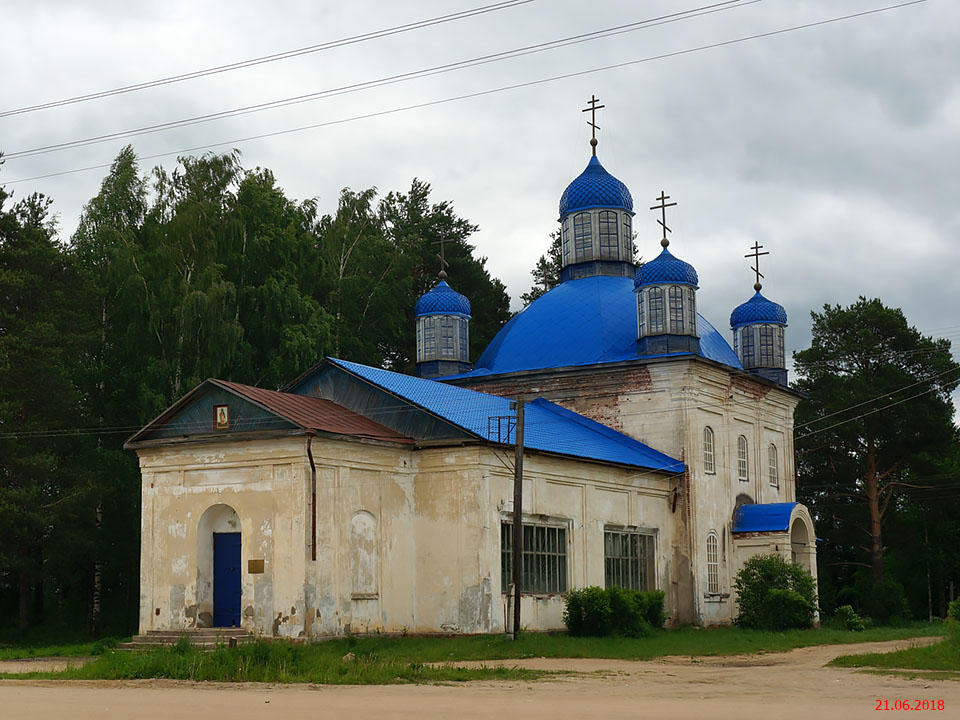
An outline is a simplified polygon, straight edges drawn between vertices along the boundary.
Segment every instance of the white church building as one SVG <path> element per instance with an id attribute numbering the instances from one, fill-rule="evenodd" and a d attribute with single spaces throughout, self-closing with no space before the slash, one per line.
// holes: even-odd
<path id="1" fill-rule="evenodd" d="M 510 623 L 507 601 L 512 559 L 514 398 L 525 397 L 521 623 L 531 630 L 561 629 L 564 593 L 591 584 L 662 590 L 671 624 L 726 624 L 736 616 L 735 575 L 748 557 L 776 552 L 816 573 L 815 533 L 809 510 L 796 502 L 793 414 L 800 396 L 786 385 L 783 308 L 757 292 L 729 315 L 733 346 L 697 310 L 698 273 L 668 250 L 665 194 L 658 199 L 664 227 L 661 254 L 638 268 L 634 263 L 633 202 L 629 189 L 601 166 L 594 141 L 590 163 L 562 194 L 559 210 L 562 238 L 562 281 L 511 318 L 473 365 L 467 354 L 471 303 L 442 279 L 417 302 L 417 378 L 328 357 L 280 392 L 208 379 L 128 440 L 142 468 L 140 631 L 239 626 L 267 636 L 315 638 L 365 632 L 501 633 Z"/>

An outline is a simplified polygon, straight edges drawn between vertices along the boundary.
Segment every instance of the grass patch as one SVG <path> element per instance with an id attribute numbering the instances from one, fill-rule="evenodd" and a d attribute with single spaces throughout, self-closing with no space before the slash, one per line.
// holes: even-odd
<path id="1" fill-rule="evenodd" d="M 960 629 L 953 629 L 942 642 L 930 646 L 909 648 L 891 652 L 841 656 L 831 661 L 830 666 L 847 667 L 909 670 L 939 671 L 951 673 L 960 673 Z"/>
<path id="2" fill-rule="evenodd" d="M 0 660 L 9 660 L 48 657 L 87 657 L 100 655 L 116 647 L 119 642 L 114 638 L 105 638 L 101 640 L 67 644 L 22 644 L 0 645 Z"/>
<path id="3" fill-rule="evenodd" d="M 376 652 L 354 651 L 352 657 L 345 659 L 328 643 L 306 645 L 277 641 L 249 643 L 232 648 L 223 646 L 211 652 L 200 652 L 184 641 L 175 646 L 148 651 L 111 651 L 89 664 L 57 672 L 31 673 L 15 677 L 62 679 L 112 679 L 164 678 L 199 681 L 341 684 L 381 684 L 470 681 L 475 680 L 536 680 L 551 675 L 544 672 L 504 667 L 463 668 L 443 665 L 429 666 L 418 660 L 410 661 L 380 657 Z"/>

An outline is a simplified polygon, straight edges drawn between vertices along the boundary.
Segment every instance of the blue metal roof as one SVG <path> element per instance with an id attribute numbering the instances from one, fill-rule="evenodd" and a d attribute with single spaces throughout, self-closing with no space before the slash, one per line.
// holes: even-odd
<path id="1" fill-rule="evenodd" d="M 542 399 L 537 399 L 526 405 L 524 445 L 532 449 L 587 459 L 609 462 L 671 473 L 684 472 L 683 463 L 603 425 Z M 508 399 L 434 381 L 400 374 L 330 357 L 331 362 L 400 397 L 437 415 L 479 437 L 488 439 L 489 417 L 514 415 Z M 503 438 L 507 444 L 512 445 L 512 438 Z"/>
<path id="2" fill-rule="evenodd" d="M 783 503 L 753 504 L 742 505 L 736 510 L 732 532 L 767 532 L 786 531 L 789 527 L 790 518 L 794 508 L 798 504 L 795 502 Z"/>
<path id="3" fill-rule="evenodd" d="M 657 258 L 638 267 L 635 275 L 634 288 L 644 286 L 665 283 L 686 284 L 698 287 L 698 276 L 694 267 L 672 255 L 669 250 L 665 247 Z"/>
<path id="4" fill-rule="evenodd" d="M 606 207 L 633 211 L 633 201 L 629 190 L 622 182 L 611 175 L 604 169 L 596 156 L 592 156 L 585 170 L 568 185 L 561 197 L 559 207 L 560 218 L 573 211 L 589 208 Z"/>
<path id="5" fill-rule="evenodd" d="M 731 315 L 730 322 L 731 328 L 735 329 L 743 325 L 754 323 L 769 323 L 787 325 L 787 315 L 784 307 L 765 298 L 758 290 L 751 299 L 734 309 Z"/>
<path id="6" fill-rule="evenodd" d="M 564 282 L 543 295 L 512 318 L 493 339 L 477 362 L 473 371 L 456 377 L 473 377 L 535 369 L 601 364 L 638 359 L 636 300 L 631 277 L 595 276 Z M 742 370 L 741 363 L 722 335 L 702 316 L 698 316 L 698 333 L 700 337 L 700 356 Z"/>
<path id="7" fill-rule="evenodd" d="M 456 314 L 470 317 L 471 307 L 468 298 L 452 289 L 444 280 L 440 280 L 437 285 L 418 299 L 415 305 L 414 313 L 417 317 L 429 314 Z"/>

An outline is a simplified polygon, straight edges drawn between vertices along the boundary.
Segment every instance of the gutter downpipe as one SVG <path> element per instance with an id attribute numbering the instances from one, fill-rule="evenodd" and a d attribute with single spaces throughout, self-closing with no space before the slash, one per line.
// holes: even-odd
<path id="1" fill-rule="evenodd" d="M 317 557 L 316 548 L 316 534 L 317 512 L 316 508 L 317 496 L 316 469 L 314 458 L 312 452 L 312 440 L 315 435 L 314 431 L 307 431 L 307 453 L 311 469 L 311 555 L 312 561 L 316 561 Z"/>

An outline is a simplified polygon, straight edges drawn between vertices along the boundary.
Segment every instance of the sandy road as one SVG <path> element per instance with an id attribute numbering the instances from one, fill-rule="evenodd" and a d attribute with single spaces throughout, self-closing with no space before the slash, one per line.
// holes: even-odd
<path id="1" fill-rule="evenodd" d="M 895 642 L 807 648 L 784 653 L 716 658 L 670 658 L 648 662 L 601 660 L 550 660 L 507 661 L 528 667 L 578 672 L 549 682 L 474 683 L 452 686 L 287 686 L 189 683 L 168 681 L 78 682 L 0 680 L 0 717 L 4 719 L 110 720 L 119 719 L 154 720 L 169 718 L 188 720 L 275 718 L 286 720 L 341 718 L 398 718 L 402 719 L 515 717 L 530 720 L 565 718 L 657 718 L 709 720 L 764 718 L 841 718 L 845 720 L 906 714 L 898 711 L 876 712 L 877 701 L 902 699 L 944 701 L 944 710 L 912 711 L 913 717 L 960 718 L 960 682 L 899 679 L 822 666 L 838 654 L 896 649 L 912 642 Z"/>

